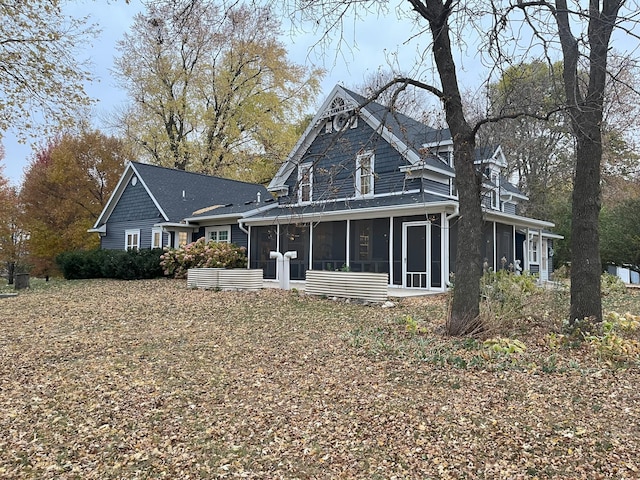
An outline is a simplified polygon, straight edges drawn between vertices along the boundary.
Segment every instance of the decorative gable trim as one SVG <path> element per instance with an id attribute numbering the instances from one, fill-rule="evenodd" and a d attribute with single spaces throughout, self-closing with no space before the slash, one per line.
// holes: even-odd
<path id="1" fill-rule="evenodd" d="M 492 163 L 498 166 L 503 168 L 507 166 L 507 162 L 501 146 L 498 145 L 491 156 L 486 158 L 480 158 L 474 161 L 475 164 L 479 164 Z"/>
<path id="2" fill-rule="evenodd" d="M 134 177 L 142 185 L 165 221 L 169 221 L 168 217 L 151 192 L 144 181 L 144 180 L 132 162 L 129 162 L 119 181 L 97 220 L 90 231 L 98 231 L 102 225 L 106 224 L 127 187 Z"/>

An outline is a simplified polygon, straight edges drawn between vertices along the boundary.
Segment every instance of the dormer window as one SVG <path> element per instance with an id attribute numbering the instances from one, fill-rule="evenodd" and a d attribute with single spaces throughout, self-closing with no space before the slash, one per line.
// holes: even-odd
<path id="1" fill-rule="evenodd" d="M 356 196 L 360 197 L 371 196 L 374 194 L 374 155 L 373 151 L 367 151 L 356 156 L 356 176 L 355 178 Z"/>
<path id="2" fill-rule="evenodd" d="M 313 163 L 307 163 L 299 165 L 298 170 L 298 199 L 300 203 L 312 201 L 312 192 L 313 170 Z"/>

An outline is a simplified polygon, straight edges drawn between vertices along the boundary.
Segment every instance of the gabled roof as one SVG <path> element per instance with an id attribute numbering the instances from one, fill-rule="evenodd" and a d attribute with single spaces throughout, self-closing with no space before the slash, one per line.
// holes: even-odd
<path id="1" fill-rule="evenodd" d="M 478 164 L 485 163 L 494 163 L 501 167 L 506 167 L 507 163 L 501 145 L 489 145 L 485 146 L 477 147 L 475 151 L 475 156 L 474 163 Z"/>
<path id="2" fill-rule="evenodd" d="M 347 105 L 355 106 L 355 112 L 376 132 L 406 158 L 410 165 L 422 166 L 435 172 L 447 176 L 453 176 L 455 171 L 438 156 L 423 149 L 424 145 L 451 144 L 451 138 L 448 130 L 438 130 L 425 125 L 418 121 L 398 112 L 393 112 L 388 108 L 375 102 L 369 101 L 360 95 L 337 84 L 319 109 L 317 113 L 271 182 L 268 188 L 272 192 L 280 189 L 297 166 L 307 150 L 323 128 L 326 122 L 327 114 L 334 99 L 339 96 L 344 99 Z"/>
<path id="3" fill-rule="evenodd" d="M 519 198 L 524 200 L 528 200 L 528 197 L 524 193 L 520 191 L 518 187 L 510 183 L 507 178 L 500 174 L 500 190 L 501 188 L 500 194 L 514 197 Z"/>
<path id="4" fill-rule="evenodd" d="M 118 203 L 127 186 L 135 176 L 145 189 L 156 206 L 165 222 L 179 222 L 186 218 L 207 212 L 209 217 L 214 216 L 213 211 L 223 207 L 226 214 L 233 213 L 239 217 L 244 211 L 255 210 L 258 193 L 263 201 L 272 198 L 270 193 L 261 185 L 145 164 L 136 162 L 129 162 L 112 195 L 95 224 L 94 230 L 106 222 Z"/>

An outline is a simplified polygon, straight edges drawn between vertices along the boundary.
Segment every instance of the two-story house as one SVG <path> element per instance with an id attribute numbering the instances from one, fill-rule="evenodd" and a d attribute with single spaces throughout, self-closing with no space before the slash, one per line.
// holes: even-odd
<path id="1" fill-rule="evenodd" d="M 336 86 L 326 100 L 267 188 L 279 199 L 276 207 L 243 219 L 241 223 L 249 232 L 249 259 L 251 268 L 264 268 L 266 278 L 274 278 L 275 270 L 269 251 L 297 251 L 297 258 L 291 261 L 291 279 L 304 279 L 307 269 L 366 271 L 388 273 L 390 286 L 436 290 L 445 290 L 449 276 L 455 269 L 458 210 L 452 139 L 448 129 L 434 129 L 400 113 L 394 112 L 341 86 Z M 528 270 L 547 280 L 551 266 L 551 239 L 559 237 L 548 232 L 551 223 L 517 215 L 517 204 L 527 199 L 502 173 L 507 164 L 501 148 L 478 148 L 476 162 L 485 175 L 483 204 L 485 223 L 482 250 L 485 268 L 495 270 L 505 268 Z"/>
<path id="2" fill-rule="evenodd" d="M 269 252 L 297 251 L 297 257 L 291 261 L 291 279 L 304 281 L 307 270 L 342 270 L 388 273 L 389 286 L 445 291 L 450 274 L 454 272 L 459 215 L 454 166 L 453 143 L 448 129 L 434 129 L 341 87 L 336 85 L 266 189 L 262 186 L 134 163 L 128 166 L 120 182 L 93 229 L 102 235 L 102 248 L 140 248 L 182 244 L 204 236 L 217 241 L 227 241 L 248 247 L 249 267 L 263 269 L 265 278 L 276 278 L 276 266 Z M 547 281 L 551 268 L 551 241 L 560 237 L 549 232 L 551 223 L 517 215 L 517 205 L 528 199 L 503 174 L 507 161 L 498 145 L 476 150 L 476 163 L 484 175 L 483 193 L 484 233 L 481 249 L 486 269 L 529 270 Z"/>

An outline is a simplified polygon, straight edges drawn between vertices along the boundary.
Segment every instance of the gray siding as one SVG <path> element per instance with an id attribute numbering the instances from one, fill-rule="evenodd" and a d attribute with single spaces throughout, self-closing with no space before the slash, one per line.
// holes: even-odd
<path id="1" fill-rule="evenodd" d="M 231 241 L 238 246 L 248 248 L 248 237 L 246 233 L 241 230 L 237 224 L 231 224 Z"/>
<path id="2" fill-rule="evenodd" d="M 516 213 L 516 205 L 512 203 L 504 203 L 503 206 L 504 213 L 515 215 Z"/>
<path id="3" fill-rule="evenodd" d="M 326 133 L 322 132 L 314 141 L 301 160 L 301 163 L 313 163 L 313 200 L 317 201 L 352 197 L 355 193 L 355 179 L 356 157 L 358 152 L 373 150 L 375 155 L 374 166 L 375 179 L 374 184 L 374 194 L 382 194 L 407 190 L 405 183 L 405 175 L 399 171 L 399 167 L 406 164 L 406 160 L 390 145 L 377 134 L 363 120 L 359 119 L 357 128 L 348 130 L 342 134 L 336 132 Z M 289 186 L 290 201 L 297 202 L 297 186 L 298 172 L 296 168 L 285 183 Z"/>
<path id="4" fill-rule="evenodd" d="M 160 212 L 140 182 L 134 186 L 129 184 L 124 191 L 114 210 L 109 217 L 109 223 L 114 222 L 121 222 L 132 221 L 142 219 L 155 219 L 155 224 L 163 221 Z"/>
<path id="5" fill-rule="evenodd" d="M 101 248 L 112 250 L 124 250 L 126 245 L 125 241 L 125 231 L 131 229 L 140 229 L 140 249 L 151 248 L 152 232 L 153 225 L 159 222 L 157 217 L 152 219 L 145 219 L 123 222 L 108 222 L 106 236 L 101 237 Z M 164 233 L 163 238 L 164 245 L 168 237 Z"/>
<path id="6" fill-rule="evenodd" d="M 151 248 L 153 225 L 163 221 L 160 212 L 140 182 L 135 185 L 128 184 L 109 218 L 106 227 L 107 231 L 105 236 L 101 238 L 101 249 L 125 250 L 125 231 L 129 229 L 140 229 L 140 248 Z M 163 245 L 167 243 L 168 235 L 163 234 Z"/>
<path id="7" fill-rule="evenodd" d="M 423 179 L 423 190 L 425 191 L 434 193 L 445 196 L 449 196 L 450 192 L 450 188 L 448 183 L 443 183 L 428 179 Z"/>

